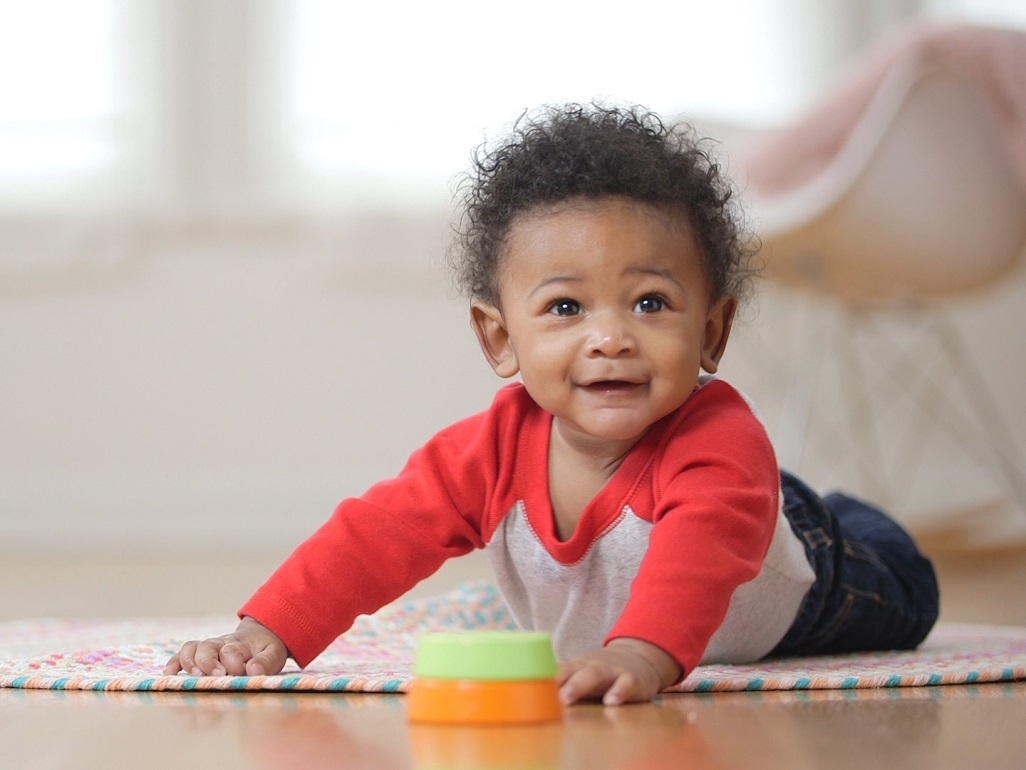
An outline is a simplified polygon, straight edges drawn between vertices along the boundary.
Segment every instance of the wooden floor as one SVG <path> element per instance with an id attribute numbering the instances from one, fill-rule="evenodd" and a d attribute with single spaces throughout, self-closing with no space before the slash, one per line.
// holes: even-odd
<path id="1" fill-rule="evenodd" d="M 614 768 L 810 768 L 1022 768 L 1026 760 L 1026 684 L 1016 684 L 857 692 L 751 693 L 666 696 L 658 703 L 616 708 L 587 705 L 570 708 L 563 723 L 525 727 L 473 728 L 407 725 L 402 695 L 154 694 L 24 691 L 0 691 L 0 727 L 4 768 L 247 768 L 274 769 L 365 768 L 369 770 L 467 768 L 610 770 Z"/>
<path id="2" fill-rule="evenodd" d="M 588 770 L 611 768 L 1026 768 L 1026 683 L 884 690 L 672 695 L 655 703 L 616 708 L 588 705 L 569 708 L 562 723 L 518 728 L 468 728 L 411 726 L 406 721 L 404 697 L 394 695 L 110 693 L 0 690 L 0 768 L 260 768 L 578 768 Z M 1026 555 L 1019 553 L 934 556 L 942 582 L 945 619 L 1025 625 Z M 172 585 L 181 577 L 168 569 L 142 568 L 127 577 L 123 563 L 114 599 L 95 596 L 104 572 L 64 562 L 76 584 L 67 584 L 58 604 L 81 590 L 78 615 L 112 615 L 95 609 L 121 597 L 118 606 L 132 608 L 125 596 L 142 594 L 148 609 L 169 609 L 155 584 Z M 34 572 L 52 574 L 36 559 L 31 566 L 7 558 L 0 565 L 5 598 L 0 620 L 24 614 L 12 595 L 47 589 L 32 581 Z M 82 610 L 85 594 L 93 592 L 92 614 Z M 145 576 L 162 575 L 149 586 Z M 47 606 L 38 595 L 32 607 Z"/>

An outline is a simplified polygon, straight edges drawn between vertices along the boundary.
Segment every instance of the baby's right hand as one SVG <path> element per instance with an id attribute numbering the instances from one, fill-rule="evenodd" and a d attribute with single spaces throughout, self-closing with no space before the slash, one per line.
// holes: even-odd
<path id="1" fill-rule="evenodd" d="M 172 676 L 182 672 L 195 676 L 209 676 L 274 675 L 282 670 L 288 657 L 287 647 L 277 635 L 253 619 L 247 617 L 242 620 L 234 633 L 201 641 L 190 641 L 185 643 L 180 651 L 171 657 L 163 671 L 164 675 Z"/>

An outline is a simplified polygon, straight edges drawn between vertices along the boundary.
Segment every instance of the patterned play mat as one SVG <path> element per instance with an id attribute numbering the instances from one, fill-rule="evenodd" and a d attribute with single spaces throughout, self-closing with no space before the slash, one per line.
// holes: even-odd
<path id="1" fill-rule="evenodd" d="M 424 631 L 512 628 L 512 622 L 502 601 L 491 584 L 468 583 L 443 596 L 401 604 L 370 617 L 363 617 L 303 672 L 293 667 L 273 677 L 162 677 L 163 666 L 184 640 L 215 635 L 234 628 L 234 618 L 186 618 L 108 622 L 82 621 L 28 621 L 0 624 L 0 687 L 13 688 L 103 690 L 226 690 L 403 692 L 410 682 L 415 636 Z M 917 651 L 769 660 L 753 665 L 710 665 L 698 667 L 676 690 L 690 692 L 757 690 L 878 688 L 993 682 L 1026 679 L 1026 629 L 941 623 Z"/>

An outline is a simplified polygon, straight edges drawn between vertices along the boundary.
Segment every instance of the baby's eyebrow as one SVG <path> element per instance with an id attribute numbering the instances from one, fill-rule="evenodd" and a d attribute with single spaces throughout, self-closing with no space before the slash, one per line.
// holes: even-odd
<path id="1" fill-rule="evenodd" d="M 653 275 L 667 280 L 675 284 L 683 290 L 684 286 L 675 274 L 670 270 L 666 268 L 652 267 L 634 267 L 625 271 L 624 275 L 640 274 L 643 275 Z"/>
<path id="2" fill-rule="evenodd" d="M 534 289 L 529 293 L 528 297 L 531 297 L 552 284 L 563 283 L 579 283 L 584 279 L 580 276 L 576 275 L 556 275 L 544 279 L 536 285 Z"/>

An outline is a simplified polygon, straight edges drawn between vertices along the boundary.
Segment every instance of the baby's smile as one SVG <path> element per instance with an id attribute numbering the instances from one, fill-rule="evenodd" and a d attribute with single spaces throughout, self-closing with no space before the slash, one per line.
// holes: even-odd
<path id="1" fill-rule="evenodd" d="M 610 393 L 623 393 L 630 392 L 641 387 L 642 383 L 633 381 L 623 380 L 599 380 L 587 383 L 583 386 L 590 391 Z"/>

